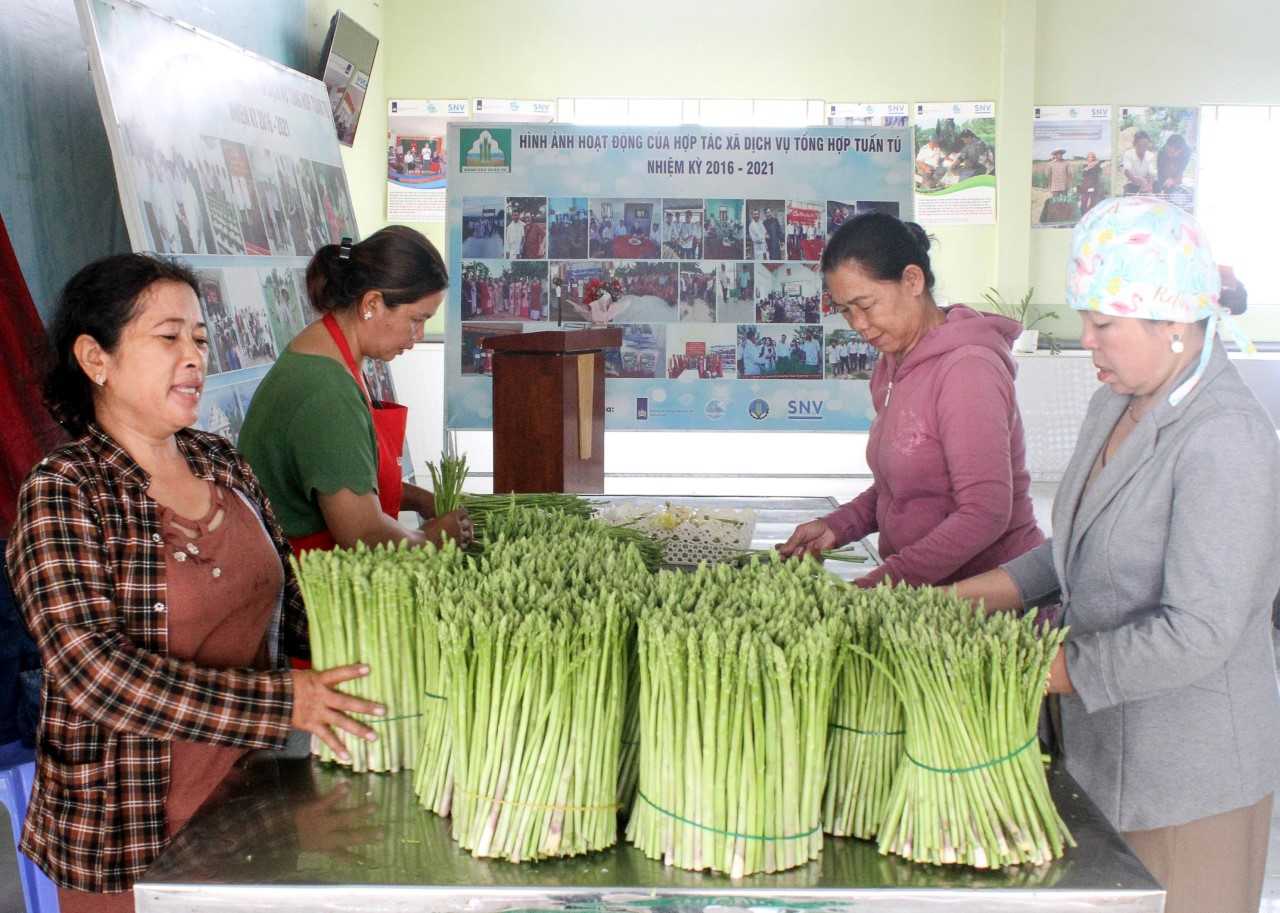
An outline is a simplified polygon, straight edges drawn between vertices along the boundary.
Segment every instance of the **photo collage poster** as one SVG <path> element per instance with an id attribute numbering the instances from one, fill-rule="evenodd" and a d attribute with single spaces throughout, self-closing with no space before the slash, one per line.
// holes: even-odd
<path id="1" fill-rule="evenodd" d="M 295 335 L 319 316 L 308 303 L 305 266 L 319 246 L 359 236 L 341 158 L 328 94 L 322 82 L 156 14 L 140 4 L 115 0 L 78 0 L 133 250 L 179 259 L 195 271 L 210 342 L 207 377 L 198 426 L 236 440 L 258 382 Z M 365 371 L 371 390 L 395 399 L 386 364 L 368 363 Z"/>
<path id="2" fill-rule="evenodd" d="M 604 320 L 623 329 L 622 347 L 606 353 L 606 428 L 613 430 L 865 430 L 874 416 L 867 383 L 877 355 L 826 302 L 819 263 L 828 235 L 858 213 L 880 211 L 911 219 L 913 147 L 907 128 L 714 129 L 710 128 L 597 128 L 548 124 L 451 124 L 448 145 L 459 153 L 448 186 L 448 248 L 451 277 L 446 320 L 446 426 L 459 429 L 486 429 L 492 424 L 492 353 L 481 344 L 489 336 L 584 326 Z M 595 280 L 619 287 L 622 293 L 605 314 L 593 313 L 585 296 Z"/>
<path id="3" fill-rule="evenodd" d="M 1114 179 L 1116 196 L 1141 194 L 1158 196 L 1192 213 L 1195 209 L 1198 167 L 1199 109 L 1195 107 L 1145 106 L 1120 107 L 1117 126 L 1117 152 L 1119 163 Z"/>

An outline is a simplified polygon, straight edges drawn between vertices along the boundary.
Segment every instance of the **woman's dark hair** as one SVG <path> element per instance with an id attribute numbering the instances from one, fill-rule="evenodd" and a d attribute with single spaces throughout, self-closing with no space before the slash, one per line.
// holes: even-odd
<path id="1" fill-rule="evenodd" d="M 84 334 L 91 337 L 107 352 L 115 352 L 125 326 L 135 317 L 140 297 L 156 282 L 170 281 L 187 285 L 199 296 L 196 275 L 186 265 L 141 254 L 121 254 L 100 259 L 82 268 L 67 283 L 60 295 L 51 329 L 52 365 L 44 381 L 44 401 L 51 415 L 72 435 L 81 435 L 94 417 L 92 385 L 76 358 L 74 348 L 77 339 Z"/>
<path id="2" fill-rule="evenodd" d="M 929 258 L 930 239 L 922 227 L 913 222 L 905 222 L 888 213 L 870 212 L 859 215 L 843 224 L 828 241 L 822 255 L 821 270 L 826 274 L 852 260 L 874 278 L 883 281 L 898 281 L 908 265 L 918 266 L 924 274 L 926 288 L 932 291 L 935 281 Z"/>
<path id="3" fill-rule="evenodd" d="M 420 233 L 406 226 L 392 225 L 384 228 L 362 241 L 347 248 L 348 256 L 343 257 L 344 246 L 331 243 L 319 249 L 308 265 L 306 274 L 307 290 L 312 305 L 320 312 L 340 311 L 353 307 L 368 291 L 378 291 L 389 308 L 413 302 L 442 290 L 448 286 L 447 270 L 441 255 L 432 243 Z"/>

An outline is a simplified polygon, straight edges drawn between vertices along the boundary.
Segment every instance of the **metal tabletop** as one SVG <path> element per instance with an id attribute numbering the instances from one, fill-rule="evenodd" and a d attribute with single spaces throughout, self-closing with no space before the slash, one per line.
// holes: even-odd
<path id="1" fill-rule="evenodd" d="M 880 855 L 873 842 L 827 837 L 821 859 L 788 872 L 731 880 L 727 876 L 683 871 L 648 859 L 625 842 L 609 850 L 577 858 L 521 864 L 477 859 L 457 847 L 449 834 L 449 823 L 418 807 L 410 774 L 357 774 L 312 760 L 259 755 L 243 765 L 187 826 L 134 889 L 140 913 L 324 911 L 331 913 L 426 911 L 445 913 L 523 913 L 527 911 L 677 913 L 788 910 L 822 913 L 948 911 L 1110 911 L 1114 913 L 1161 913 L 1164 893 L 1067 773 L 1054 767 L 1050 775 L 1053 797 L 1080 846 L 1052 865 L 991 872 L 958 867 L 931 867 Z"/>

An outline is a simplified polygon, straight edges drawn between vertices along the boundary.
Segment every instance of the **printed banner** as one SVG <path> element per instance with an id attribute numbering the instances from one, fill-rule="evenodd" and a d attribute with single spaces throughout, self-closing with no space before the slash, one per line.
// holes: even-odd
<path id="1" fill-rule="evenodd" d="M 867 384 L 876 353 L 826 306 L 819 263 L 828 234 L 860 212 L 883 211 L 911 218 L 912 139 L 907 128 L 833 129 L 598 128 L 551 125 L 458 123 L 449 127 L 448 146 L 458 151 L 448 189 L 448 245 L 452 277 L 446 322 L 446 425 L 451 428 L 488 429 L 492 418 L 492 354 L 480 345 L 489 336 L 609 322 L 623 328 L 622 347 L 606 354 L 606 427 L 612 430 L 864 430 L 873 416 Z M 602 310 L 586 297 L 603 283 L 619 290 L 618 298 Z"/>
<path id="2" fill-rule="evenodd" d="M 1115 179 L 1117 196 L 1142 194 L 1159 196 L 1190 212 L 1194 212 L 1198 165 L 1198 141 L 1199 109 L 1194 107 L 1124 107 L 1120 109 L 1118 146 L 1120 165 Z"/>
<path id="3" fill-rule="evenodd" d="M 389 222 L 444 222 L 449 155 L 446 146 L 447 124 L 451 119 L 467 119 L 470 105 L 466 100 L 416 100 L 394 99 L 388 102 L 388 155 L 387 218 Z"/>
<path id="4" fill-rule="evenodd" d="M 991 102 L 921 103 L 915 105 L 915 211 L 918 222 L 934 224 L 993 224 L 995 220 L 996 193 L 995 188 L 995 105 Z"/>
<path id="5" fill-rule="evenodd" d="M 324 65 L 323 80 L 330 99 L 335 126 L 339 142 L 348 147 L 353 145 L 358 123 L 370 80 L 379 40 L 340 10 L 334 14 L 322 54 Z"/>
<path id="6" fill-rule="evenodd" d="M 1098 202 L 1110 195 L 1112 155 L 1111 107 L 1104 104 L 1034 108 L 1031 221 L 1034 228 L 1071 228 Z"/>

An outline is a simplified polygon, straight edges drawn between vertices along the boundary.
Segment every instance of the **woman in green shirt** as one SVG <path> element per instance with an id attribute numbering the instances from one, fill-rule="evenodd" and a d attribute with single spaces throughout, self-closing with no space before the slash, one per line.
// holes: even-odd
<path id="1" fill-rule="evenodd" d="M 403 226 L 389 226 L 354 246 L 349 239 L 320 248 L 308 266 L 306 277 L 310 302 L 324 316 L 296 336 L 261 382 L 250 405 L 238 444 L 263 485 L 294 551 L 406 540 L 411 544 L 442 541 L 444 534 L 466 546 L 472 537 L 471 521 L 463 509 L 436 519 L 432 492 L 404 482 L 400 463 L 408 409 L 397 404 L 370 400 L 359 366 L 365 357 L 389 361 L 410 348 L 421 336 L 423 325 L 439 308 L 448 282 L 446 267 L 437 249 L 420 233 Z M 396 518 L 405 509 L 429 518 L 419 530 L 406 529 Z"/>

